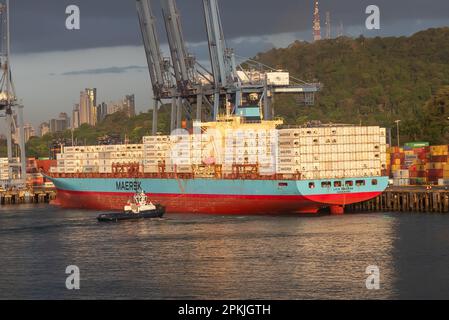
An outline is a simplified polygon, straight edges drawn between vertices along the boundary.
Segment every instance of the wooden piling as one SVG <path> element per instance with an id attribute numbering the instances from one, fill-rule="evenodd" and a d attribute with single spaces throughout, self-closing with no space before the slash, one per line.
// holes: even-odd
<path id="1" fill-rule="evenodd" d="M 435 189 L 427 190 L 423 188 L 405 188 L 401 190 L 400 188 L 386 189 L 382 194 L 375 198 L 361 203 L 346 205 L 346 212 L 411 212 L 434 213 L 449 213 L 449 190 Z"/>
<path id="2" fill-rule="evenodd" d="M 7 205 L 29 203 L 49 203 L 50 201 L 55 199 L 56 195 L 56 190 L 48 190 L 31 191 L 27 190 L 9 191 L 4 191 L 0 192 L 0 205 Z"/>

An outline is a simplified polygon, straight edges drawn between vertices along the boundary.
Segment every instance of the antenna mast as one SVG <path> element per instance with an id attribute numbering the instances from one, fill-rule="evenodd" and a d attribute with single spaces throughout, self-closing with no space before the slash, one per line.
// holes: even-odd
<path id="1" fill-rule="evenodd" d="M 331 39 L 331 20 L 330 13 L 328 10 L 326 13 L 326 39 Z"/>
<path id="2" fill-rule="evenodd" d="M 315 0 L 314 11 L 313 31 L 313 39 L 314 41 L 318 41 L 321 40 L 321 30 L 320 21 L 319 8 L 319 4 L 318 0 Z"/>

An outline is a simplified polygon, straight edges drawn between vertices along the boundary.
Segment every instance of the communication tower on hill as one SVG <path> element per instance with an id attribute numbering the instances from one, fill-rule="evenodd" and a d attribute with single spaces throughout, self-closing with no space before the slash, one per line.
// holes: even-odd
<path id="1" fill-rule="evenodd" d="M 317 0 L 315 0 L 314 11 L 313 30 L 313 40 L 316 41 L 322 40 L 321 39 L 321 27 L 320 23 L 319 6 L 319 1 Z"/>

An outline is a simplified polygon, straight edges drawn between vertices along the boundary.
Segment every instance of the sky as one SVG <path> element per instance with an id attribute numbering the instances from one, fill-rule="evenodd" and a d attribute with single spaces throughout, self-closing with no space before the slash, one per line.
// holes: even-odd
<path id="1" fill-rule="evenodd" d="M 127 94 L 136 94 L 136 111 L 147 111 L 152 105 L 151 88 L 134 0 L 11 0 L 11 39 L 12 55 L 11 60 L 13 79 L 18 97 L 24 105 L 25 121 L 33 124 L 36 128 L 42 122 L 56 117 L 62 111 L 70 114 L 74 104 L 79 102 L 79 92 L 88 87 L 96 87 L 98 93 L 97 102 L 117 101 Z M 235 49 L 237 55 L 241 57 L 251 57 L 258 53 L 274 47 L 285 47 L 296 40 L 311 41 L 312 36 L 313 0 L 219 0 L 224 32 L 229 46 Z M 322 28 L 326 11 L 330 12 L 334 36 L 341 20 L 347 36 L 393 36 L 410 35 L 418 31 L 432 27 L 449 26 L 449 1 L 445 0 L 320 0 Z M 207 65 L 208 55 L 202 5 L 202 0 L 177 0 L 185 38 L 188 43 L 188 50 L 197 56 L 197 60 Z M 365 29 L 366 7 L 372 4 L 378 5 L 381 13 L 381 30 L 370 30 Z M 77 5 L 80 9 L 80 30 L 67 30 L 65 26 L 67 16 L 65 12 L 67 5 Z M 151 0 L 158 24 L 162 50 L 168 55 L 166 40 L 161 14 L 160 0 Z"/>

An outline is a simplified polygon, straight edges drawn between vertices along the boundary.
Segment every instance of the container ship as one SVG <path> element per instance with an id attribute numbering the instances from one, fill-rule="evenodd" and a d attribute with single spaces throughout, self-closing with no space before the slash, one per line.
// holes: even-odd
<path id="1" fill-rule="evenodd" d="M 343 214 L 345 205 L 367 200 L 377 196 L 384 191 L 388 184 L 386 173 L 386 130 L 377 126 L 364 126 L 311 124 L 295 127 L 284 126 L 282 120 L 255 120 L 244 115 L 226 114 L 211 122 L 194 121 L 191 132 L 179 129 L 170 135 L 144 136 L 141 144 L 78 146 L 64 147 L 57 157 L 57 166 L 51 168 L 46 174 L 57 189 L 56 204 L 68 208 L 80 208 L 104 210 L 121 209 L 136 190 L 144 190 L 152 201 L 165 205 L 167 213 L 259 214 L 314 213 L 326 208 L 333 214 Z"/>

